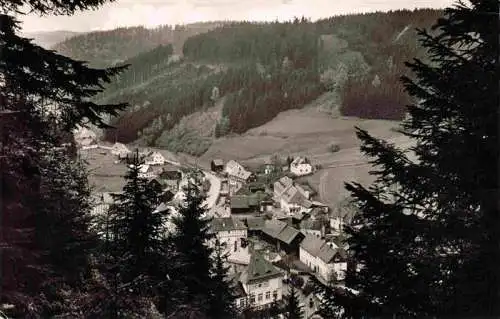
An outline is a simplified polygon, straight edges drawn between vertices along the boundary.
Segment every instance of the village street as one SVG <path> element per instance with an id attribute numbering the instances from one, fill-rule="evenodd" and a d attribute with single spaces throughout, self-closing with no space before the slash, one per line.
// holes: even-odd
<path id="1" fill-rule="evenodd" d="M 207 197 L 204 203 L 212 214 L 217 210 L 217 204 L 221 187 L 221 180 L 216 176 L 206 171 L 203 171 L 203 173 L 210 183 L 210 187 L 208 192 L 206 193 Z"/>

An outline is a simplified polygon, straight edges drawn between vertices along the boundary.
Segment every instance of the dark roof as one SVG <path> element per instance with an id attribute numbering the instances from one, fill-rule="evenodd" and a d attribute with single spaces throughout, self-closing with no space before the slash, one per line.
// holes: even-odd
<path id="1" fill-rule="evenodd" d="M 277 239 L 289 245 L 300 233 L 300 231 L 289 225 L 285 222 L 278 220 L 270 220 L 265 222 L 265 225 L 262 231 L 269 236 Z"/>
<path id="2" fill-rule="evenodd" d="M 230 198 L 230 207 L 233 208 L 248 208 L 250 207 L 248 197 L 247 195 L 235 195 Z"/>
<path id="3" fill-rule="evenodd" d="M 160 178 L 165 179 L 178 180 L 182 178 L 182 174 L 180 171 L 174 170 L 163 170 L 159 175 Z"/>
<path id="4" fill-rule="evenodd" d="M 249 230 L 261 230 L 264 226 L 265 222 L 263 217 L 251 217 L 247 218 L 247 225 Z"/>
<path id="5" fill-rule="evenodd" d="M 239 298 L 243 298 L 247 296 L 247 295 L 243 287 L 241 282 L 239 282 L 235 285 L 234 290 L 234 297 Z"/>
<path id="6" fill-rule="evenodd" d="M 300 224 L 300 228 L 302 229 L 321 230 L 323 223 L 322 221 L 317 219 L 315 220 L 309 219 L 305 219 L 307 220 L 303 220 Z"/>
<path id="7" fill-rule="evenodd" d="M 214 232 L 227 231 L 239 230 L 243 230 L 247 229 L 246 225 L 241 221 L 232 217 L 226 217 L 222 218 L 214 218 L 211 223 L 211 228 Z"/>
<path id="8" fill-rule="evenodd" d="M 283 275 L 281 271 L 280 271 L 268 261 L 258 252 L 254 252 L 251 257 L 250 262 L 246 270 L 241 277 L 241 281 L 245 283 L 249 283 L 253 281 L 257 281 L 269 279 L 279 276 Z"/>

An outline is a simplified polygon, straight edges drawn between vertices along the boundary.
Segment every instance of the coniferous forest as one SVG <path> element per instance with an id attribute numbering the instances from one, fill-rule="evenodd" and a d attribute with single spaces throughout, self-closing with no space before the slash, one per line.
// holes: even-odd
<path id="1" fill-rule="evenodd" d="M 462 317 L 495 318 L 500 317 L 500 240 L 499 187 L 498 0 L 479 0 L 458 4 L 441 12 L 425 10 L 338 17 L 313 23 L 303 19 L 281 24 L 235 23 L 185 40 L 183 61 L 169 61 L 176 49 L 168 43 L 137 54 L 122 65 L 99 68 L 43 48 L 20 36 L 19 24 L 14 17 L 23 7 L 42 15 L 70 15 L 102 6 L 106 0 L 76 0 L 69 2 L 54 0 L 0 0 L 1 85 L 0 96 L 0 221 L 0 318 L 238 318 L 221 247 L 211 232 L 196 171 L 187 172 L 186 199 L 176 212 L 162 207 L 163 191 L 138 173 L 143 162 L 138 152 L 130 158 L 123 191 L 116 195 L 106 216 L 91 215 L 92 201 L 85 165 L 78 156 L 72 131 L 78 126 L 95 126 L 132 141 L 154 120 L 157 125 L 147 131 L 152 143 L 181 116 L 215 103 L 224 95 L 223 113 L 227 120 L 218 134 L 244 131 L 289 108 L 296 108 L 338 85 L 338 78 L 324 79 L 325 65 L 338 67 L 338 56 L 361 68 L 350 68 L 348 63 L 339 63 L 347 76 L 341 84 L 342 112 L 367 117 L 403 118 L 401 132 L 416 142 L 409 149 L 400 149 L 358 128 L 362 152 L 373 160 L 375 183 L 366 185 L 345 181 L 357 211 L 354 227 L 347 226 L 348 266 L 344 290 L 334 285 L 315 285 L 314 291 L 322 296 L 319 311 L 324 318 L 421 318 Z M 289 290 L 284 309 L 286 318 L 300 318 L 305 313 L 294 288 Z M 403 37 L 404 27 L 430 24 L 433 28 L 419 28 L 417 39 Z M 168 222 L 173 228 L 166 231 L 163 226 Z M 319 36 L 334 31 L 336 36 Z M 109 119 L 117 128 L 111 130 Z"/>
<path id="2" fill-rule="evenodd" d="M 89 60 L 92 65 L 111 66 L 111 52 L 120 52 L 116 59 L 132 66 L 117 77 L 94 99 L 102 103 L 130 102 L 130 107 L 112 120 L 114 129 L 105 131 L 105 138 L 111 141 L 116 140 L 127 143 L 138 140 L 149 145 L 171 148 L 172 130 L 183 117 L 213 106 L 223 107 L 212 134 L 214 138 L 233 133 L 239 134 L 268 122 L 282 111 L 303 107 L 326 92 L 335 92 L 342 115 L 366 118 L 401 120 L 407 114 L 404 105 L 412 102 L 399 80 L 400 75 L 408 73 L 403 63 L 415 57 L 426 58 L 426 53 L 416 39 L 416 28 L 429 27 L 443 12 L 439 10 L 420 9 L 338 16 L 313 22 L 303 18 L 282 23 L 216 22 L 191 26 L 160 27 L 150 30 L 133 28 L 85 34 L 70 39 L 54 47 L 72 57 Z M 127 45 L 131 48 L 109 49 L 111 42 L 115 46 Z M 215 87 L 218 91 L 217 97 L 212 96 Z"/>

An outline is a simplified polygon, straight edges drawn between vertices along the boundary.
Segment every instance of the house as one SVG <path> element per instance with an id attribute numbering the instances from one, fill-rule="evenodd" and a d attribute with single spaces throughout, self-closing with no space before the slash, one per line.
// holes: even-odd
<path id="1" fill-rule="evenodd" d="M 237 162 L 231 159 L 228 163 L 227 161 L 224 171 L 227 175 L 229 179 L 236 182 L 240 182 L 245 183 L 253 179 L 253 174 L 249 171 L 245 169 L 242 165 Z"/>
<path id="2" fill-rule="evenodd" d="M 275 220 L 266 220 L 263 227 L 261 231 L 262 237 L 263 239 L 276 246 L 278 250 L 283 250 L 287 253 L 297 253 L 300 241 L 304 238 L 304 234 L 295 228 L 291 226 L 286 222 L 273 219 Z"/>
<path id="3" fill-rule="evenodd" d="M 276 171 L 275 163 L 273 163 L 273 160 L 269 157 L 270 158 L 266 158 L 264 165 L 264 174 L 267 175 L 268 175 Z"/>
<path id="4" fill-rule="evenodd" d="M 235 195 L 230 197 L 230 208 L 232 214 L 242 214 L 256 212 L 262 212 L 264 209 L 263 203 L 267 203 L 268 195 L 261 192 L 256 192 L 258 193 L 247 195 Z"/>
<path id="5" fill-rule="evenodd" d="M 180 182 L 182 179 L 182 173 L 178 170 L 174 169 L 168 170 L 163 169 L 159 174 L 158 177 L 163 186 L 166 187 L 175 192 L 179 189 Z"/>
<path id="6" fill-rule="evenodd" d="M 246 219 L 246 223 L 248 231 L 248 235 L 256 235 L 260 233 L 264 227 L 265 223 L 265 221 L 263 217 L 258 216 L 256 217 L 249 217 Z"/>
<path id="7" fill-rule="evenodd" d="M 324 237 L 326 231 L 324 222 L 320 219 L 309 219 L 311 218 L 303 220 L 299 223 L 300 231 L 306 235 L 313 235 L 317 237 Z"/>
<path id="8" fill-rule="evenodd" d="M 211 161 L 211 169 L 213 172 L 220 173 L 224 171 L 224 163 L 222 159 L 215 159 Z"/>
<path id="9" fill-rule="evenodd" d="M 244 293 L 243 296 L 236 300 L 236 306 L 239 308 L 244 308 L 248 306 L 252 307 L 261 308 L 267 307 L 275 301 L 280 302 L 283 297 L 283 280 L 284 274 L 262 256 L 260 252 L 253 252 L 248 266 L 239 276 L 239 282 Z"/>
<path id="10" fill-rule="evenodd" d="M 111 154 L 118 156 L 122 156 L 122 157 L 132 152 L 123 144 L 121 143 L 116 142 L 111 148 Z"/>
<path id="11" fill-rule="evenodd" d="M 139 166 L 139 177 L 144 178 L 153 178 L 157 176 L 157 174 L 151 166 L 146 164 L 143 164 Z"/>
<path id="12" fill-rule="evenodd" d="M 97 147 L 97 137 L 96 133 L 89 129 L 85 127 L 82 127 L 77 130 L 74 131 L 74 138 L 77 145 L 81 147 L 92 148 Z"/>
<path id="13" fill-rule="evenodd" d="M 345 250 L 330 242 L 328 242 L 314 235 L 306 235 L 300 244 L 299 255 L 300 261 L 309 267 L 318 278 L 327 283 L 332 279 L 343 280 L 345 277 L 345 273 L 347 269 L 347 258 Z"/>
<path id="14" fill-rule="evenodd" d="M 304 157 L 296 157 L 290 164 L 290 172 L 297 176 L 303 176 L 308 175 L 313 173 L 313 167 L 308 159 Z"/>
<path id="15" fill-rule="evenodd" d="M 304 183 L 296 185 L 296 187 L 301 188 L 304 194 L 306 195 L 307 199 L 311 199 L 313 196 L 317 194 L 317 193 L 310 185 Z"/>
<path id="16" fill-rule="evenodd" d="M 342 232 L 346 225 L 351 225 L 355 222 L 355 218 L 357 214 L 355 208 L 351 206 L 346 207 L 338 207 L 332 214 L 330 218 L 330 226 L 333 231 L 338 232 Z"/>
<path id="17" fill-rule="evenodd" d="M 166 159 L 165 158 L 160 152 L 156 151 L 148 154 L 145 158 L 145 164 L 150 165 L 163 165 L 166 163 Z"/>
<path id="18" fill-rule="evenodd" d="M 108 212 L 109 208 L 114 202 L 113 194 L 120 194 L 120 192 L 112 193 L 114 192 L 104 192 L 102 193 L 95 194 L 92 196 L 93 200 L 93 206 L 91 212 L 92 215 L 96 216 L 105 214 Z"/>
<path id="19" fill-rule="evenodd" d="M 248 238 L 247 227 L 244 222 L 233 217 L 226 217 L 222 218 L 213 218 L 210 225 L 210 230 L 215 236 L 219 243 L 225 246 L 225 250 L 228 256 L 227 260 L 231 263 L 243 264 L 247 265 L 250 261 L 250 256 L 247 238 Z"/>
<path id="20" fill-rule="evenodd" d="M 293 214 L 299 212 L 307 212 L 312 208 L 312 203 L 308 197 L 309 194 L 301 187 L 295 184 L 292 179 L 287 176 L 284 176 L 273 184 L 273 191 L 275 200 L 279 201 L 281 209 L 289 214 Z"/>

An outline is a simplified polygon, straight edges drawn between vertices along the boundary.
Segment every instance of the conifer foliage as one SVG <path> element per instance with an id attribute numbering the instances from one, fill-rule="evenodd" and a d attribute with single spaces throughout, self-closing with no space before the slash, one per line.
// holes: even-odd
<path id="1" fill-rule="evenodd" d="M 0 100 L 1 132 L 0 177 L 2 184 L 0 210 L 2 215 L 0 253 L 2 257 L 0 303 L 9 305 L 7 315 L 24 318 L 35 317 L 52 317 L 70 312 L 76 317 L 78 312 L 73 308 L 73 294 L 84 288 L 82 284 L 88 274 L 88 255 L 94 244 L 94 237 L 88 228 L 90 223 L 88 197 L 89 191 L 82 167 L 75 159 L 70 145 L 66 149 L 65 144 L 72 141 L 67 137 L 76 126 L 89 123 L 104 127 L 103 114 L 114 115 L 126 104 L 98 105 L 88 100 L 102 89 L 102 84 L 110 80 L 111 75 L 119 73 L 122 68 L 101 70 L 89 68 L 82 62 L 72 60 L 36 45 L 18 35 L 18 24 L 12 16 L 26 8 L 42 14 L 69 14 L 88 8 L 94 8 L 104 1 L 98 0 L 63 2 L 57 1 L 17 0 L 12 1 L 0 1 L 3 11 L 0 17 L 0 70 L 1 78 Z"/>
<path id="2" fill-rule="evenodd" d="M 285 304 L 285 318 L 288 319 L 300 319 L 304 318 L 304 312 L 300 304 L 300 302 L 298 294 L 294 286 L 292 284 L 289 289 L 289 293 L 286 297 Z"/>
<path id="3" fill-rule="evenodd" d="M 372 163 L 380 169 L 374 172 L 377 177 L 375 183 L 368 189 L 357 183 L 346 184 L 361 210 L 359 223 L 363 227 L 350 229 L 349 246 L 361 270 L 353 273 L 353 287 L 361 292 L 359 297 L 369 304 L 364 310 L 366 316 L 488 316 L 495 317 L 499 315 L 499 268 L 495 261 L 499 257 L 498 167 L 499 160 L 498 135 L 498 0 L 472 1 L 468 4 L 460 3 L 445 11 L 445 16 L 436 22 L 434 35 L 419 29 L 420 42 L 429 52 L 430 60 L 428 64 L 416 59 L 408 65 L 416 79 L 402 78 L 405 88 L 419 103 L 408 107 L 409 116 L 402 126 L 405 135 L 414 140 L 414 146 L 404 151 L 359 129 L 356 133 L 362 142 L 361 150 L 373 159 Z"/>

